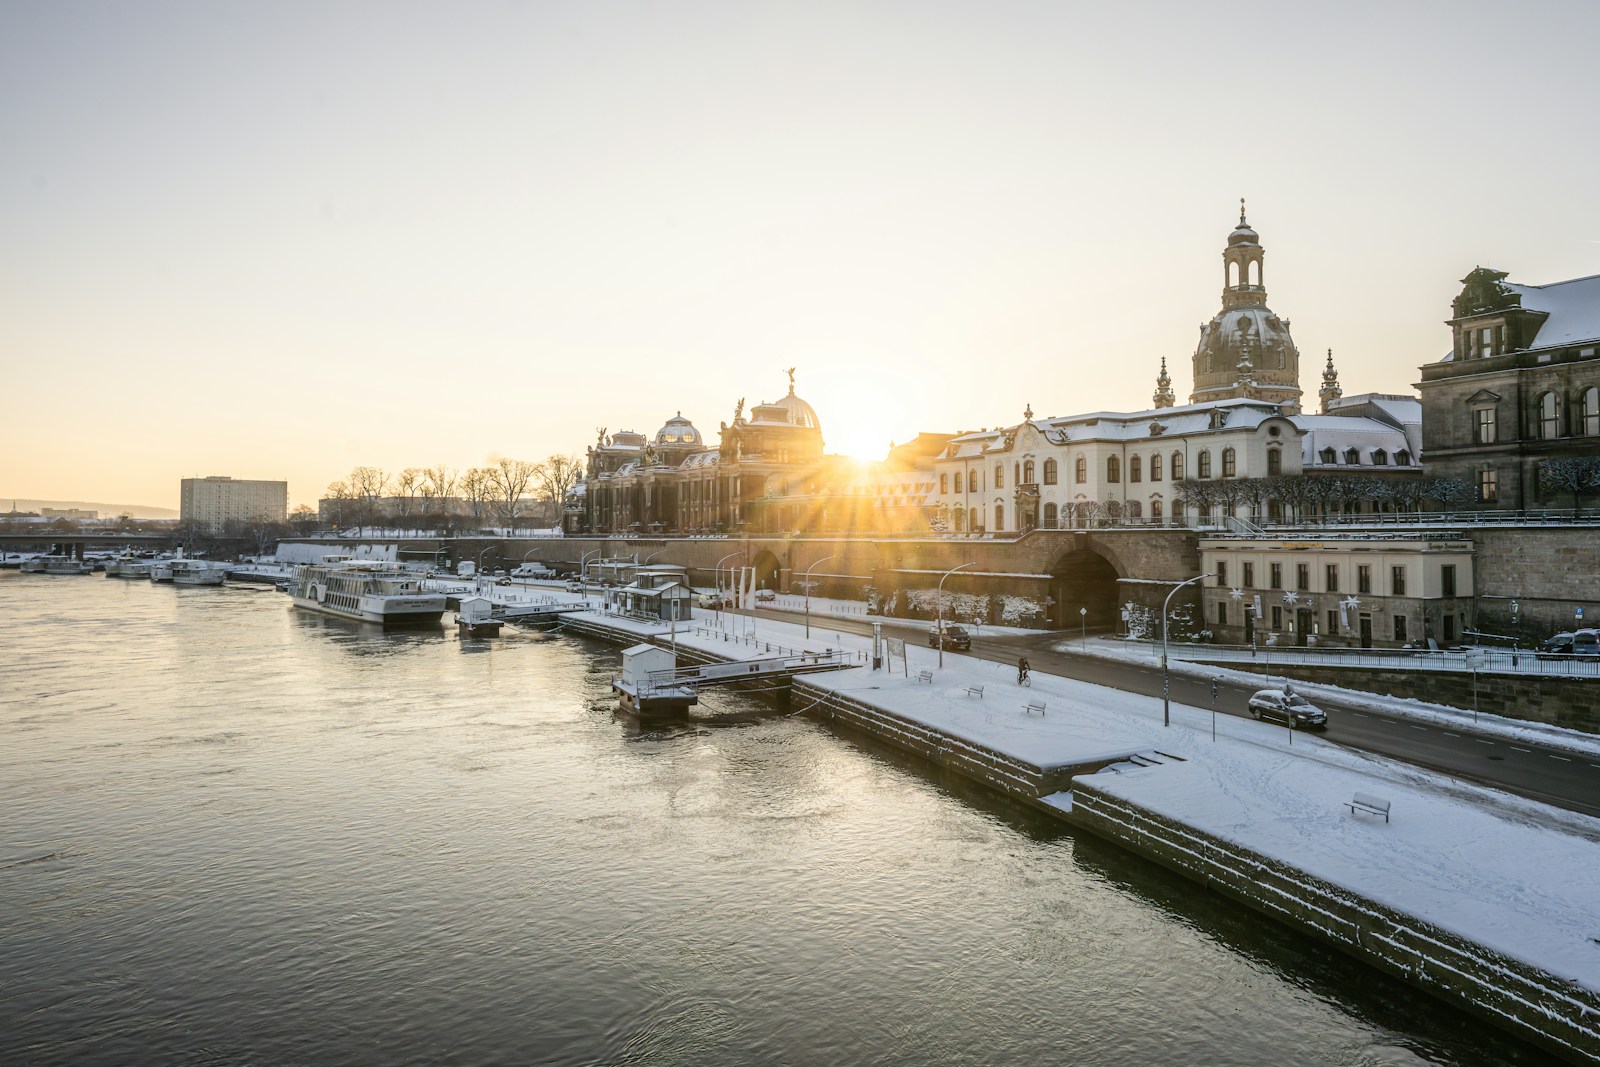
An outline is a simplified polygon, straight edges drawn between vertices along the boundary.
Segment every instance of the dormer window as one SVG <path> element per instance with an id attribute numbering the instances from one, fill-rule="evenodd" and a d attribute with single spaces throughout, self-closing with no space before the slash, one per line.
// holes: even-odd
<path id="1" fill-rule="evenodd" d="M 1412 462 L 1411 455 L 1408 450 L 1401 450 L 1396 452 L 1395 457 L 1395 464 L 1401 466 L 1410 466 Z"/>
<path id="2" fill-rule="evenodd" d="M 1321 464 L 1332 465 L 1337 462 L 1337 454 L 1334 448 L 1329 447 L 1321 450 L 1319 457 Z"/>
<path id="3" fill-rule="evenodd" d="M 1360 455 L 1358 449 L 1352 447 L 1346 450 L 1344 454 L 1344 462 L 1348 465 L 1360 465 Z"/>
<path id="4" fill-rule="evenodd" d="M 1385 450 L 1381 449 L 1377 449 L 1373 451 L 1372 460 L 1373 464 L 1377 466 L 1383 466 L 1388 465 L 1388 456 Z"/>

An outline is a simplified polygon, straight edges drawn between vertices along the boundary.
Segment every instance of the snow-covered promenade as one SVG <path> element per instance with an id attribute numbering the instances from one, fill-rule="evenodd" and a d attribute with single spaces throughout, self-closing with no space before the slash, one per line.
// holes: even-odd
<path id="1" fill-rule="evenodd" d="M 1035 671 L 1030 688 L 1016 685 L 1015 669 L 946 651 L 942 668 L 936 651 L 907 643 L 905 658 L 878 672 L 862 667 L 795 680 L 793 710 L 830 716 L 962 772 L 1183 872 L 1507 1028 L 1575 1062 L 1600 1061 L 1600 843 L 1600 821 L 1331 744 L 1309 734 L 1174 703 L 1171 726 L 1163 726 L 1160 701 Z M 777 649 L 870 651 L 870 639 L 814 625 L 808 640 L 801 625 L 735 615 L 680 625 L 675 639 L 684 658 L 751 659 Z M 625 641 L 646 637 L 667 645 L 667 627 L 592 611 L 571 617 L 579 628 Z M 1390 820 L 1348 807 L 1358 792 L 1390 802 Z"/>

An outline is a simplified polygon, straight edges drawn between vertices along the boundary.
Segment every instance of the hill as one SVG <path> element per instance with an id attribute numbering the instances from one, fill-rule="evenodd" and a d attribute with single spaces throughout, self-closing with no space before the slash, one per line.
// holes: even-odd
<path id="1" fill-rule="evenodd" d="M 43 508 L 97 511 L 102 518 L 108 517 L 115 518 L 125 513 L 136 519 L 175 519 L 179 517 L 178 510 L 142 505 L 118 504 L 83 501 L 45 500 L 16 497 L 12 498 L 0 495 L 0 514 L 7 510 L 39 512 Z"/>

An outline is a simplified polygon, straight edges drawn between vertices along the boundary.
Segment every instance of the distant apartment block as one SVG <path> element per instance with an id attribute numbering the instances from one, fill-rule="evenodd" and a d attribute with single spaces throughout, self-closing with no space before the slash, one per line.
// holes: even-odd
<path id="1" fill-rule="evenodd" d="M 202 478 L 182 479 L 181 486 L 180 518 L 183 523 L 196 522 L 214 533 L 222 532 L 226 524 L 232 521 L 249 522 L 284 522 L 287 517 L 287 482 L 237 479 L 225 476 L 210 476 Z"/>
<path id="2" fill-rule="evenodd" d="M 40 515 L 47 520 L 63 519 L 73 521 L 91 521 L 100 518 L 97 510 L 75 509 L 68 508 L 64 509 L 49 508 L 41 508 Z"/>

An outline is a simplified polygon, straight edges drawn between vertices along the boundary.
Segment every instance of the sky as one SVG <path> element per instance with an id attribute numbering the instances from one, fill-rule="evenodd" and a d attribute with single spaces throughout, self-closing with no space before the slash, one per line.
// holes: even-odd
<path id="1" fill-rule="evenodd" d="M 1600 151 L 1592 45 L 1600 35 L 1600 3 L 1339 3 L 726 2 L 0 2 L 0 495 L 175 506 L 183 476 L 288 479 L 291 503 L 312 502 L 353 467 L 466 466 L 584 451 L 601 427 L 652 433 L 679 410 L 712 441 L 735 407 L 783 395 L 790 365 L 832 451 L 880 458 L 892 440 L 1017 422 L 1029 404 L 1038 416 L 1147 408 L 1161 356 L 1186 396 L 1198 326 L 1220 310 L 1223 247 L 1243 196 L 1265 249 L 1268 304 L 1290 323 L 1310 395 L 1331 347 L 1346 392 L 1405 392 L 1448 345 L 1449 301 L 1480 263 L 1531 285 L 1600 273 Z"/>

